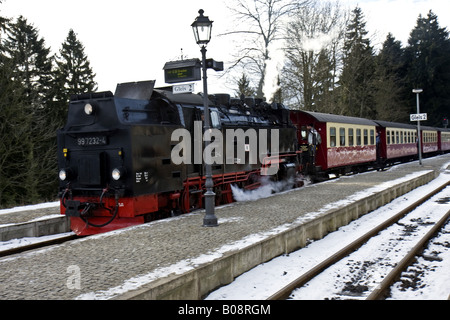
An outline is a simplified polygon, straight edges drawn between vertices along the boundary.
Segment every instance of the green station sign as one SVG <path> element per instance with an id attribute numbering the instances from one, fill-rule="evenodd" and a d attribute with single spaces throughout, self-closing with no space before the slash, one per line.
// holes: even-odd
<path id="1" fill-rule="evenodd" d="M 201 80 L 201 63 L 199 59 L 190 59 L 186 60 L 183 60 L 167 62 L 164 67 L 165 83 L 176 83 L 193 81 L 197 81 Z"/>

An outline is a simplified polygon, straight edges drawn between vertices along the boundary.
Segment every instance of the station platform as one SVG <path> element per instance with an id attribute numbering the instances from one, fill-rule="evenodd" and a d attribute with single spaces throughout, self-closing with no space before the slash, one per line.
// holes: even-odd
<path id="1" fill-rule="evenodd" d="M 204 210 L 197 212 L 108 233 L 84 238 L 39 250 L 7 257 L 0 259 L 0 299 L 40 299 L 49 300 L 72 299 L 201 299 L 214 289 L 229 283 L 236 277 L 257 265 L 280 255 L 289 253 L 306 245 L 310 239 L 318 239 L 363 214 L 369 212 L 403 194 L 434 179 L 437 175 L 445 173 L 450 164 L 450 154 L 422 160 L 424 165 L 413 162 L 392 167 L 385 171 L 375 171 L 349 176 L 272 195 L 258 200 L 239 202 L 214 209 L 219 223 L 219 227 L 203 227 Z"/>
<path id="2" fill-rule="evenodd" d="M 35 205 L 24 206 L 7 209 L 0 209 L 0 227 L 10 224 L 26 223 L 38 220 L 56 217 L 60 215 L 60 207 L 59 202 L 52 202 Z"/>

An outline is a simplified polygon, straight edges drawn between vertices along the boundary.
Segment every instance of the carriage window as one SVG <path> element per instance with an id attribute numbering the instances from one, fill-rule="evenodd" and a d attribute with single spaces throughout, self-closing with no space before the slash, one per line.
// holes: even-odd
<path id="1" fill-rule="evenodd" d="M 390 131 L 387 131 L 387 143 L 388 145 L 392 143 L 391 142 Z"/>
<path id="2" fill-rule="evenodd" d="M 370 143 L 371 145 L 375 145 L 375 135 L 374 130 L 370 130 Z"/>
<path id="3" fill-rule="evenodd" d="M 396 131 L 396 144 L 399 144 L 400 140 L 399 135 L 399 131 Z"/>
<path id="4" fill-rule="evenodd" d="M 336 129 L 335 127 L 331 127 L 330 130 L 330 147 L 335 147 L 336 145 Z"/>
<path id="5" fill-rule="evenodd" d="M 450 142 L 450 133 L 446 133 L 445 132 L 443 141 L 446 142 Z"/>
<path id="6" fill-rule="evenodd" d="M 346 144 L 345 129 L 346 128 L 340 128 L 340 146 L 345 146 Z"/>
<path id="7" fill-rule="evenodd" d="M 349 142 L 349 146 L 354 146 L 354 129 L 350 128 L 349 130 L 348 128 L 348 132 L 349 138 L 348 136 Z"/>
<path id="8" fill-rule="evenodd" d="M 361 129 L 357 129 L 356 132 L 356 142 L 358 146 L 361 146 Z"/>
<path id="9" fill-rule="evenodd" d="M 364 145 L 368 145 L 368 130 L 366 129 L 364 129 Z"/>

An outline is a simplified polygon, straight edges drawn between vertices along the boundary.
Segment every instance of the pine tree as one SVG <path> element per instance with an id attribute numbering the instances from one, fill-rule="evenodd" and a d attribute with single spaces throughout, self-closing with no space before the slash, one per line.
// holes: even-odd
<path id="1" fill-rule="evenodd" d="M 329 113 L 333 113 L 335 104 L 334 87 L 334 76 L 332 72 L 334 68 L 332 60 L 329 51 L 324 49 L 320 51 L 317 63 L 314 67 L 314 73 L 313 77 L 314 85 L 313 93 L 314 101 L 313 106 L 316 111 L 320 112 Z"/>
<path id="2" fill-rule="evenodd" d="M 97 84 L 94 80 L 95 75 L 90 67 L 90 63 L 84 51 L 85 49 L 81 42 L 77 38 L 76 34 L 71 28 L 67 37 L 62 45 L 58 55 L 56 55 L 56 66 L 54 76 L 55 100 L 52 104 L 52 109 L 53 117 L 60 127 L 63 125 L 66 119 L 69 101 L 72 95 L 96 91 Z"/>
<path id="3" fill-rule="evenodd" d="M 8 170 L 8 178 L 14 180 L 14 189 L 9 196 L 23 203 L 34 203 L 43 199 L 44 188 L 47 184 L 49 175 L 53 174 L 56 169 L 56 164 L 54 160 L 54 154 L 51 154 L 48 148 L 50 141 L 55 140 L 55 134 L 47 124 L 46 113 L 46 105 L 51 99 L 52 61 L 49 48 L 45 48 L 45 41 L 39 37 L 37 29 L 33 25 L 29 24 L 25 18 L 19 17 L 16 22 L 9 24 L 8 35 L 4 41 L 5 59 L 5 66 L 3 80 L 6 86 L 14 89 L 9 94 L 2 97 L 3 103 L 10 103 L 9 108 L 5 107 L 4 115 L 12 126 L 9 134 L 2 138 L 11 146 L 19 142 L 20 148 L 9 161 L 13 161 L 8 166 L 18 165 L 19 170 Z M 16 108 L 14 113 L 9 112 L 11 107 Z M 27 134 L 21 135 L 22 131 Z"/>
<path id="4" fill-rule="evenodd" d="M 44 39 L 39 38 L 38 31 L 33 25 L 29 24 L 25 18 L 20 16 L 15 23 L 11 24 L 8 36 L 5 42 L 5 49 L 7 53 L 12 60 L 14 67 L 13 79 L 23 84 L 26 90 L 26 94 L 25 98 L 29 105 L 35 108 L 43 108 L 47 101 L 51 99 L 52 63 L 53 58 L 50 56 L 50 49 L 46 47 Z"/>
<path id="5" fill-rule="evenodd" d="M 407 101 L 404 99 L 405 95 L 406 62 L 404 50 L 401 45 L 401 42 L 396 40 L 391 33 L 389 33 L 376 59 L 376 68 L 374 85 L 376 92 L 375 96 L 376 112 L 376 118 L 382 120 L 400 122 L 409 122 L 409 110 Z"/>
<path id="6" fill-rule="evenodd" d="M 85 49 L 82 43 L 78 40 L 75 32 L 71 29 L 56 58 L 57 67 L 55 77 L 62 89 L 60 97 L 68 103 L 71 95 L 95 91 L 97 85 L 94 80 L 95 74 L 94 74 L 89 61 L 85 53 Z"/>
<path id="7" fill-rule="evenodd" d="M 31 115 L 23 102 L 23 97 L 25 90 L 21 84 L 12 80 L 12 76 L 13 70 L 11 60 L 4 55 L 0 53 L 0 138 L 0 208 L 12 206 L 23 202 L 22 194 L 25 194 L 24 183 L 28 170 L 28 165 L 24 160 L 27 156 L 26 151 L 30 148 L 25 148 L 28 144 L 30 140 L 30 133 L 25 125 L 31 122 Z"/>
<path id="8" fill-rule="evenodd" d="M 374 62 L 373 49 L 367 36 L 368 33 L 365 28 L 366 24 L 364 20 L 364 16 L 361 8 L 357 7 L 352 11 L 352 20 L 348 26 L 344 46 L 343 72 L 340 79 L 341 107 L 341 113 L 346 115 L 353 116 L 371 118 L 375 117 L 374 104 L 373 80 L 374 72 Z"/>
<path id="9" fill-rule="evenodd" d="M 437 126 L 442 125 L 442 120 L 444 116 L 448 116 L 450 101 L 450 91 L 448 90 L 450 83 L 450 46 L 449 33 L 446 29 L 439 26 L 438 18 L 431 10 L 426 17 L 419 16 L 416 26 L 411 33 L 406 51 L 408 62 L 408 79 L 409 99 L 412 113 L 416 113 L 415 104 L 415 96 L 410 92 L 414 88 L 420 88 L 424 90 L 421 96 L 421 113 L 428 113 L 428 125 Z"/>
<path id="10" fill-rule="evenodd" d="M 243 96 L 246 97 L 250 97 L 255 95 L 255 89 L 251 87 L 251 83 L 249 77 L 244 73 L 243 72 L 242 76 L 236 83 L 238 87 L 236 91 L 237 96 L 239 97 Z"/>

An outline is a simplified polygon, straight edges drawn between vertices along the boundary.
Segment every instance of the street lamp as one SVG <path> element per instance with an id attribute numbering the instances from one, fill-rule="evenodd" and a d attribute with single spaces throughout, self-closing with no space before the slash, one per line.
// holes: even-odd
<path id="1" fill-rule="evenodd" d="M 418 138 L 419 164 L 422 165 L 422 148 L 421 135 L 420 120 L 417 121 Z M 421 114 L 420 113 L 419 94 L 423 92 L 423 90 L 421 89 L 413 89 L 412 92 L 416 94 L 417 98 L 417 114 Z"/>
<path id="2" fill-rule="evenodd" d="M 210 131 L 210 117 L 207 84 L 206 46 L 211 38 L 212 21 L 207 17 L 203 15 L 204 11 L 201 9 L 198 11 L 199 15 L 191 25 L 192 26 L 196 42 L 201 47 L 202 59 L 203 83 L 203 88 L 204 120 L 204 131 Z M 203 226 L 210 227 L 214 227 L 219 226 L 214 212 L 215 208 L 215 194 L 213 191 L 214 184 L 212 178 L 211 159 L 206 159 L 205 163 L 206 179 L 205 185 L 206 189 L 205 196 L 205 216 L 203 222 Z M 205 149 L 210 143 L 210 141 L 205 141 Z"/>

